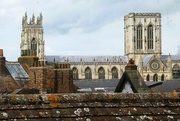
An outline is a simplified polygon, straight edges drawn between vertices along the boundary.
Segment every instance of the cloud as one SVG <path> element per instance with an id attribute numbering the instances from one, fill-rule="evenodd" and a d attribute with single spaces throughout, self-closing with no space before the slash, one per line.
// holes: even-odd
<path id="1" fill-rule="evenodd" d="M 31 0 L 27 1 L 23 0 L 1 0 L 0 9 L 0 23 L 1 27 L 0 32 L 0 48 L 3 48 L 8 61 L 9 60 L 15 60 L 19 57 L 20 53 L 21 31 L 22 17 L 27 10 L 28 18 L 34 13 L 37 18 L 41 11 L 43 15 L 44 37 L 46 46 L 45 47 L 46 55 L 90 55 L 124 55 L 124 29 L 123 31 L 124 24 L 123 17 L 131 12 L 157 12 L 162 13 L 162 32 L 163 54 L 167 54 L 170 53 L 175 54 L 177 50 L 176 49 L 178 45 L 178 40 L 180 39 L 179 30 L 179 24 L 180 2 L 177 0 L 154 0 L 152 3 L 152 0 L 108 0 L 50 0 L 52 1 L 44 0 Z"/>

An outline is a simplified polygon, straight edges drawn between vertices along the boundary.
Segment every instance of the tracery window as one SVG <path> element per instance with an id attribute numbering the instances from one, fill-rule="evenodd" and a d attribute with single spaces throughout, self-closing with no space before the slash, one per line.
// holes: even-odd
<path id="1" fill-rule="evenodd" d="M 173 67 L 172 71 L 173 75 L 173 79 L 179 79 L 180 77 L 180 68 L 178 64 L 175 64 Z"/>
<path id="2" fill-rule="evenodd" d="M 118 71 L 116 67 L 113 67 L 112 70 L 112 79 L 118 79 Z"/>
<path id="3" fill-rule="evenodd" d="M 78 70 L 75 66 L 73 69 L 73 80 L 78 80 Z"/>
<path id="4" fill-rule="evenodd" d="M 92 79 L 92 73 L 90 68 L 88 66 L 85 70 L 85 79 Z"/>
<path id="5" fill-rule="evenodd" d="M 147 39 L 148 49 L 153 49 L 153 26 L 151 25 L 148 26 L 147 35 Z"/>
<path id="6" fill-rule="evenodd" d="M 101 68 L 103 67 L 99 68 L 98 73 L 99 79 L 105 79 L 105 72 L 103 68 Z"/>
<path id="7" fill-rule="evenodd" d="M 146 78 L 146 81 L 150 81 L 150 75 L 148 74 Z"/>
<path id="8" fill-rule="evenodd" d="M 36 50 L 37 48 L 37 43 L 34 37 L 31 42 L 31 48 L 32 50 Z"/>
<path id="9" fill-rule="evenodd" d="M 164 81 L 164 74 L 162 74 L 161 79 L 161 81 Z"/>
<path id="10" fill-rule="evenodd" d="M 155 74 L 153 76 L 153 81 L 158 81 L 158 76 L 159 75 Z"/>
<path id="11" fill-rule="evenodd" d="M 142 49 L 143 48 L 142 39 L 142 27 L 143 26 L 139 25 L 137 27 L 137 38 L 136 45 L 137 49 Z"/>

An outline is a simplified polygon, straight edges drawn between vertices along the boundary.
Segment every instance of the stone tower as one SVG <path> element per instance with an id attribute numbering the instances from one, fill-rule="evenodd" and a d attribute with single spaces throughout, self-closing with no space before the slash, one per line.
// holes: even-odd
<path id="1" fill-rule="evenodd" d="M 124 37 L 125 43 L 124 41 L 125 47 L 125 55 L 127 55 L 129 59 L 132 58 L 135 60 L 135 64 L 138 65 L 140 60 L 140 58 L 145 58 L 143 57 L 150 54 L 154 54 L 158 57 L 161 58 L 161 18 L 161 14 L 159 13 L 129 13 L 128 15 L 124 16 Z"/>
<path id="2" fill-rule="evenodd" d="M 21 50 L 21 56 L 37 56 L 39 59 L 39 61 L 44 61 L 44 48 L 43 31 L 43 27 L 42 23 L 43 19 L 42 13 L 40 13 L 40 17 L 39 15 L 35 21 L 35 17 L 33 13 L 32 17 L 28 23 L 28 19 L 27 14 L 26 12 L 24 17 L 23 15 L 22 21 L 22 25 L 21 42 L 20 48 Z"/>

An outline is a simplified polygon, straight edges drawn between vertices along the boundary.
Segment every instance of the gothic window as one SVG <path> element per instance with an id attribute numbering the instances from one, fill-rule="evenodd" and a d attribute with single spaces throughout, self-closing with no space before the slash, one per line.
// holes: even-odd
<path id="1" fill-rule="evenodd" d="M 85 70 L 85 79 L 92 79 L 92 73 L 90 68 L 88 66 Z"/>
<path id="2" fill-rule="evenodd" d="M 73 69 L 73 80 L 78 80 L 78 70 L 75 66 Z"/>
<path id="3" fill-rule="evenodd" d="M 146 78 L 146 81 L 150 81 L 150 75 L 148 74 Z"/>
<path id="4" fill-rule="evenodd" d="M 136 45 L 137 49 L 142 49 L 143 48 L 142 43 L 142 27 L 143 26 L 139 25 L 137 27 L 137 36 L 136 34 L 137 38 Z"/>
<path id="5" fill-rule="evenodd" d="M 159 75 L 155 74 L 153 76 L 153 81 L 158 81 L 158 76 Z"/>
<path id="6" fill-rule="evenodd" d="M 31 42 L 31 50 L 36 50 L 37 48 L 37 43 L 34 37 Z"/>
<path id="7" fill-rule="evenodd" d="M 148 26 L 147 35 L 147 39 L 148 49 L 153 49 L 153 26 L 151 25 Z"/>
<path id="8" fill-rule="evenodd" d="M 99 68 L 98 73 L 99 79 L 105 79 L 105 72 L 103 68 L 101 68 L 103 67 Z"/>
<path id="9" fill-rule="evenodd" d="M 164 81 L 164 74 L 162 74 L 161 79 L 161 81 Z"/>
<path id="10" fill-rule="evenodd" d="M 177 79 L 180 78 L 180 68 L 178 64 L 175 64 L 173 67 L 172 71 L 173 75 L 173 79 Z"/>
<path id="11" fill-rule="evenodd" d="M 112 70 L 112 79 L 118 79 L 118 71 L 116 67 L 113 67 Z"/>

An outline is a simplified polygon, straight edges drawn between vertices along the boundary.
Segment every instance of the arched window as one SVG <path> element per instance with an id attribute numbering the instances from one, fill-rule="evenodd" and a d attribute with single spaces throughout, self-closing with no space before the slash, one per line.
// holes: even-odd
<path id="1" fill-rule="evenodd" d="M 113 67 L 112 70 L 112 79 L 118 79 L 118 71 L 116 67 Z"/>
<path id="2" fill-rule="evenodd" d="M 142 27 L 143 26 L 139 25 L 137 27 L 137 38 L 136 45 L 137 49 L 142 49 L 143 48 L 142 39 Z"/>
<path id="3" fill-rule="evenodd" d="M 153 81 L 158 81 L 158 75 L 156 74 L 154 74 L 153 79 Z"/>
<path id="4" fill-rule="evenodd" d="M 164 74 L 162 74 L 161 79 L 161 81 L 164 81 Z"/>
<path id="5" fill-rule="evenodd" d="M 150 75 L 148 74 L 146 78 L 146 81 L 150 81 Z"/>
<path id="6" fill-rule="evenodd" d="M 91 70 L 88 66 L 85 70 L 85 79 L 92 79 L 92 75 Z"/>
<path id="7" fill-rule="evenodd" d="M 37 50 L 37 43 L 34 37 L 31 42 L 31 49 L 33 50 Z"/>
<path id="8" fill-rule="evenodd" d="M 148 26 L 147 35 L 147 39 L 148 49 L 153 49 L 153 26 L 151 25 Z"/>
<path id="9" fill-rule="evenodd" d="M 101 68 L 103 67 L 99 68 L 98 73 L 99 79 L 105 79 L 105 72 L 103 68 Z"/>
<path id="10" fill-rule="evenodd" d="M 78 70 L 75 66 L 73 69 L 73 80 L 78 80 Z"/>
<path id="11" fill-rule="evenodd" d="M 178 64 L 175 64 L 173 67 L 172 71 L 173 75 L 173 79 L 177 79 L 180 78 L 180 68 Z"/>

